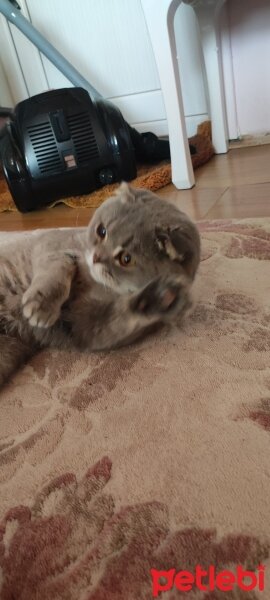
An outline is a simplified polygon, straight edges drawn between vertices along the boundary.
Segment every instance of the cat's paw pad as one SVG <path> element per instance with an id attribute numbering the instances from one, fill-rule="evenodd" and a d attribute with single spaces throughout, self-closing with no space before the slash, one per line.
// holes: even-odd
<path id="1" fill-rule="evenodd" d="M 147 315 L 155 315 L 153 314 L 165 315 L 184 304 L 186 299 L 186 288 L 181 282 L 169 277 L 165 277 L 153 281 L 145 287 L 143 291 L 139 294 L 136 297 L 133 301 L 132 309 L 136 312 Z"/>
<path id="2" fill-rule="evenodd" d="M 44 328 L 48 328 L 52 326 L 56 322 L 59 317 L 60 313 L 60 306 L 56 305 L 52 306 L 52 303 L 50 303 L 44 294 L 38 289 L 34 290 L 30 287 L 24 294 L 22 300 L 22 307 L 23 315 L 28 321 L 31 326 L 35 327 Z"/>

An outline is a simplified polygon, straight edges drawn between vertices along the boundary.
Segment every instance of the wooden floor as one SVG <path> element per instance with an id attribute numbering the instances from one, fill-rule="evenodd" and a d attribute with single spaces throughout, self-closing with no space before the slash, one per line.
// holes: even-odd
<path id="1" fill-rule="evenodd" d="M 192 190 L 178 190 L 171 184 L 158 192 L 159 196 L 172 202 L 189 215 L 195 220 L 225 218 L 237 218 L 270 216 L 270 145 L 231 149 L 228 154 L 216 156 L 208 163 L 195 171 L 196 185 Z M 89 209 L 71 209 L 63 205 L 59 205 L 53 208 L 23 215 L 19 213 L 0 213 L 0 231 L 25 230 L 40 228 L 72 226 L 82 226 L 87 224 L 93 211 Z"/>

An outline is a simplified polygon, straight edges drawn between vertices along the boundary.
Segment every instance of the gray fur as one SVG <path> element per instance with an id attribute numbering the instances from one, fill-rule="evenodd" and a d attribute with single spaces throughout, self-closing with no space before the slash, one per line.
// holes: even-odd
<path id="1" fill-rule="evenodd" d="M 190 304 L 189 290 L 198 268 L 200 256 L 200 239 L 195 225 L 182 213 L 165 201 L 148 191 L 131 189 L 127 184 L 122 184 L 115 195 L 97 209 L 87 229 L 55 230 L 35 235 L 4 245 L 0 250 L 0 385 L 35 352 L 42 347 L 77 348 L 85 350 L 104 350 L 130 343 L 157 324 L 171 321 L 185 313 Z"/>

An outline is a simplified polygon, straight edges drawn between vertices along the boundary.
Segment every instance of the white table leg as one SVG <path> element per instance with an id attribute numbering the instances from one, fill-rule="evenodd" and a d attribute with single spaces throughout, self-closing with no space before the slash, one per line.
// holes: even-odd
<path id="1" fill-rule="evenodd" d="M 212 139 L 216 154 L 228 152 L 228 136 L 224 89 L 220 47 L 217 23 L 221 7 L 225 0 L 211 0 L 207 2 L 198 0 L 190 2 L 197 15 L 201 33 L 202 45 L 206 70 L 210 110 L 210 115 L 212 127 Z"/>
<path id="2" fill-rule="evenodd" d="M 175 12 L 182 0 L 141 0 L 142 5 L 150 37 L 159 74 L 168 122 L 169 137 L 172 169 L 172 180 L 175 186 L 179 189 L 184 189 L 191 188 L 195 182 L 186 129 L 178 64 L 173 23 Z"/>

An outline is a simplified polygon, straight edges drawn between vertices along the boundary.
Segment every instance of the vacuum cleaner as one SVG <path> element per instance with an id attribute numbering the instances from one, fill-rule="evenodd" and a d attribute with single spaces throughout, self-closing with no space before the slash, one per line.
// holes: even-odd
<path id="1" fill-rule="evenodd" d="M 109 103 L 101 100 L 93 102 L 85 89 L 78 87 L 47 91 L 17 104 L 12 117 L 6 127 L 6 131 L 2 143 L 2 165 L 5 177 L 17 208 L 22 212 L 27 212 L 48 204 L 57 198 L 85 194 L 109 183 L 122 180 L 130 180 L 136 177 L 136 160 L 128 128 L 119 110 Z"/>
<path id="2" fill-rule="evenodd" d="M 137 173 L 136 162 L 150 162 L 170 158 L 169 141 L 159 139 L 151 132 L 140 134 L 126 122 L 118 108 L 108 101 L 103 99 L 99 93 L 32 25 L 20 12 L 20 7 L 16 0 L 0 0 L 0 12 L 24 33 L 28 38 L 76 87 L 48 91 L 29 98 L 19 103 L 13 111 L 9 109 L 0 109 L 0 116 L 9 116 L 8 121 L 1 133 L 0 146 L 1 161 L 5 177 L 16 206 L 22 212 L 28 212 L 49 204 L 57 198 L 85 194 L 107 184 L 124 180 L 129 181 L 135 178 Z M 191 147 L 191 154 L 195 150 Z"/>

